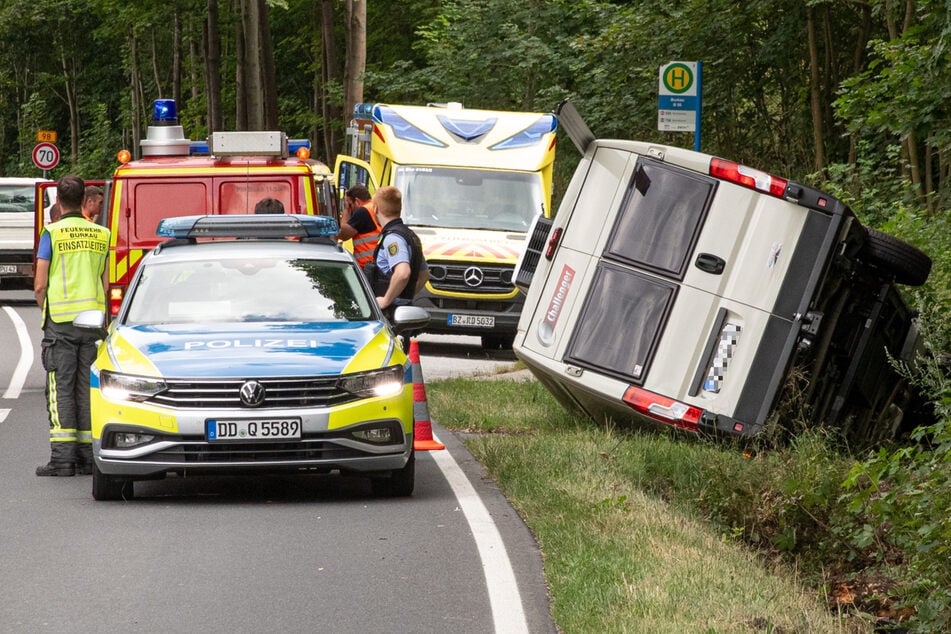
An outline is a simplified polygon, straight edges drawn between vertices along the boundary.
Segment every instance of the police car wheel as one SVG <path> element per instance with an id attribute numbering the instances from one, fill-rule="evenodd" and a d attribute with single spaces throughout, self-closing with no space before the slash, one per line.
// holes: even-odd
<path id="1" fill-rule="evenodd" d="M 401 469 L 393 471 L 389 477 L 379 477 L 371 478 L 371 490 L 375 496 L 390 497 L 407 497 L 412 495 L 414 489 L 415 473 L 415 452 L 412 452 L 406 465 Z"/>
<path id="2" fill-rule="evenodd" d="M 99 471 L 98 466 L 94 464 L 92 478 L 92 491 L 94 499 L 98 501 L 108 501 L 125 499 L 130 501 L 134 496 L 134 485 L 132 481 L 118 478 L 103 473 Z"/>

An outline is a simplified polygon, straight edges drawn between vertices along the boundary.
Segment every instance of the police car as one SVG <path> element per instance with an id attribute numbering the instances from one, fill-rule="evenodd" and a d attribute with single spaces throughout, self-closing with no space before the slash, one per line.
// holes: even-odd
<path id="1" fill-rule="evenodd" d="M 277 472 L 316 473 L 336 471 L 368 476 L 376 495 L 409 496 L 414 486 L 412 367 L 396 335 L 402 331 L 426 325 L 429 314 L 417 307 L 398 307 L 392 325 L 386 322 L 352 256 L 335 244 L 336 222 L 328 217 L 296 215 L 182 216 L 161 221 L 157 233 L 167 239 L 144 258 L 92 367 L 93 497 L 98 500 L 131 499 L 135 480 L 214 473 Z"/>

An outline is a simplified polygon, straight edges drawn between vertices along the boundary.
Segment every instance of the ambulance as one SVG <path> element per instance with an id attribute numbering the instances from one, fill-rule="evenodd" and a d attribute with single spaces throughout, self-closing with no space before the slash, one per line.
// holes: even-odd
<path id="1" fill-rule="evenodd" d="M 133 160 L 129 150 L 121 150 L 117 156 L 119 164 L 110 181 L 88 181 L 105 185 L 105 208 L 98 221 L 112 231 L 108 266 L 110 284 L 107 308 L 112 316 L 117 315 L 126 289 L 139 262 L 145 254 L 161 242 L 155 231 L 162 219 L 176 216 L 253 213 L 255 204 L 263 198 L 275 198 L 281 202 L 286 213 L 317 215 L 332 215 L 332 209 L 321 205 L 315 187 L 315 168 L 322 164 L 310 159 L 309 141 L 290 139 L 281 131 L 213 132 L 204 142 L 185 138 L 174 100 L 160 99 L 153 103 L 153 119 L 145 138 L 140 141 L 141 159 Z M 37 210 L 36 240 L 45 220 Z"/>
<path id="2" fill-rule="evenodd" d="M 468 109 L 457 103 L 423 106 L 396 105 L 357 103 L 347 134 L 350 154 L 338 156 L 334 170 L 339 194 L 354 184 L 364 183 L 371 193 L 380 186 L 395 185 L 403 195 L 403 220 L 420 236 L 431 277 L 414 302 L 432 315 L 427 332 L 479 336 L 484 349 L 511 348 L 525 296 L 513 284 L 514 268 L 534 216 L 551 217 L 552 176 L 558 121 L 553 114 Z"/>

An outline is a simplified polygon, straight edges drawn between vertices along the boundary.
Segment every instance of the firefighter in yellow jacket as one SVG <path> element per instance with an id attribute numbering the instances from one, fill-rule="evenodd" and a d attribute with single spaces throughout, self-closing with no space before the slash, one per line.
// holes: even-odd
<path id="1" fill-rule="evenodd" d="M 110 236 L 109 230 L 86 219 L 81 212 L 85 188 L 83 180 L 74 175 L 66 175 L 57 182 L 57 198 L 62 211 L 61 218 L 45 227 L 38 246 L 35 267 L 34 295 L 41 308 L 44 333 L 42 344 L 42 362 L 46 375 L 46 393 L 50 427 L 51 457 L 49 463 L 36 468 L 37 476 L 69 476 L 93 473 L 90 411 L 90 367 L 96 355 L 96 342 L 104 336 L 104 332 L 80 328 L 71 323 L 79 313 L 91 310 L 105 311 L 106 266 Z"/>

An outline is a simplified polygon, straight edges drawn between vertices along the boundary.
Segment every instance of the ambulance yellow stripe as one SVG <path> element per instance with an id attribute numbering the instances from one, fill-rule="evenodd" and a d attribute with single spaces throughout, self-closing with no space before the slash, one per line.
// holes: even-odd
<path id="1" fill-rule="evenodd" d="M 517 261 L 519 252 L 515 249 L 500 245 L 489 245 L 477 243 L 442 242 L 425 244 L 424 251 L 427 259 L 443 257 L 461 259 L 479 259 L 496 262 L 502 260 Z"/>

